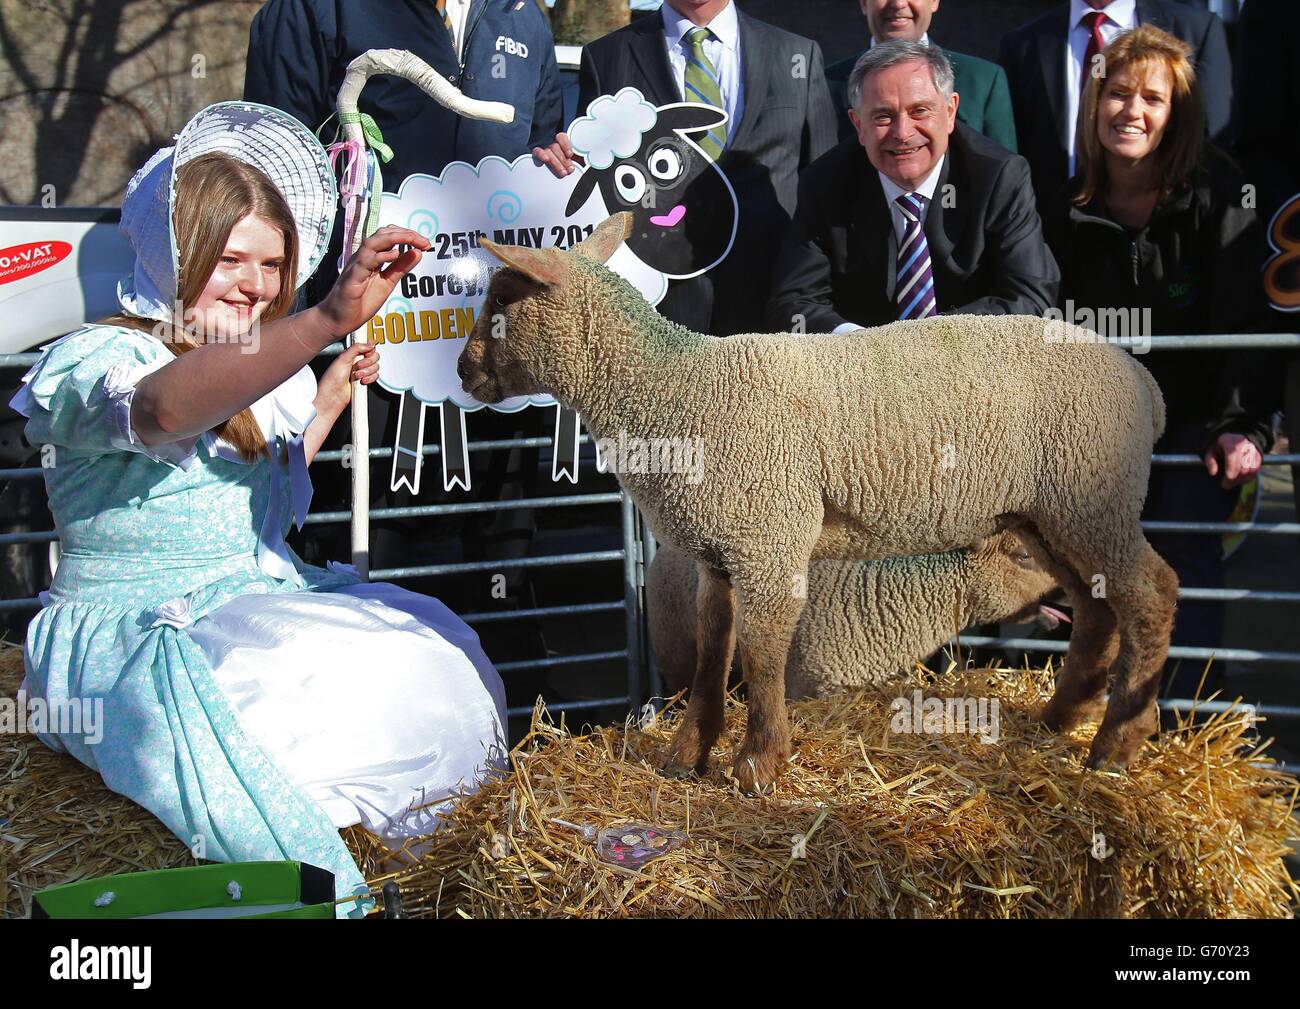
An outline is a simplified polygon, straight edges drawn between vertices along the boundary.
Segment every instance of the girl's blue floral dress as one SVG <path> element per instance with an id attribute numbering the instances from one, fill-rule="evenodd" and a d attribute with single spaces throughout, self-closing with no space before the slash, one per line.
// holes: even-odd
<path id="1" fill-rule="evenodd" d="M 53 584 L 26 636 L 26 692 L 49 702 L 102 703 L 102 740 L 68 732 L 41 735 L 43 742 L 97 770 L 107 785 L 154 813 L 201 858 L 226 861 L 296 858 L 334 871 L 340 897 L 364 890 L 364 882 L 336 829 L 354 822 L 396 838 L 436 827 L 437 805 L 409 813 L 409 806 L 444 801 L 502 762 L 505 750 L 505 691 L 473 631 L 436 600 L 389 585 L 362 584 L 350 569 L 305 566 L 283 542 L 292 514 L 301 524 L 310 494 L 300 435 L 314 415 L 315 380 L 307 368 L 253 407 L 275 453 L 250 465 L 213 433 L 169 445 L 141 445 L 130 427 L 130 401 L 139 379 L 175 359 L 159 339 L 132 329 L 94 324 L 47 345 L 11 405 L 28 419 L 25 433 L 33 446 L 54 446 L 44 478 L 63 547 Z M 339 915 L 360 914 L 360 904 L 342 904 Z"/>

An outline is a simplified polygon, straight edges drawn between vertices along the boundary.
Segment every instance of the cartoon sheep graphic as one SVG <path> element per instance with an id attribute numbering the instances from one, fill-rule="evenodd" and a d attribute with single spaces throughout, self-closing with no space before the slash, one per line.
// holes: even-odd
<path id="1" fill-rule="evenodd" d="M 587 166 L 570 196 L 565 213 L 570 217 L 584 206 L 598 186 L 608 212 L 630 211 L 635 221 L 626 245 L 639 260 L 670 279 L 687 279 L 702 274 L 718 264 L 729 253 L 737 231 L 738 207 L 732 186 L 717 165 L 690 137 L 725 125 L 729 117 L 724 110 L 690 102 L 654 107 L 636 88 L 626 87 L 615 94 L 598 97 L 569 129 L 572 147 L 586 158 Z"/>

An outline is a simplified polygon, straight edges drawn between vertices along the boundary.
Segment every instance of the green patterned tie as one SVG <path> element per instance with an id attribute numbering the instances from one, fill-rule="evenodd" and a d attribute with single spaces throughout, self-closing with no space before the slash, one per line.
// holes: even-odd
<path id="1" fill-rule="evenodd" d="M 686 101 L 724 108 L 718 77 L 704 50 L 704 41 L 713 36 L 709 28 L 695 27 L 686 36 L 690 49 L 684 76 Z M 716 161 L 726 146 L 726 130 L 720 125 L 698 140 L 699 146 Z"/>

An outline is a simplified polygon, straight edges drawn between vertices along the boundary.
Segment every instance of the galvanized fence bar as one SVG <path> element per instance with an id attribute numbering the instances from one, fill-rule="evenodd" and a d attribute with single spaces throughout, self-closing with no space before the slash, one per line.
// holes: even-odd
<path id="1" fill-rule="evenodd" d="M 649 695 L 652 699 L 664 697 L 664 687 L 661 668 L 646 627 L 644 651 L 649 679 Z M 641 540 L 643 545 L 644 563 L 642 582 L 642 604 L 644 608 L 648 593 L 644 576 L 653 563 L 657 549 L 657 541 L 642 516 L 641 521 Z"/>
<path id="2" fill-rule="evenodd" d="M 603 698 L 569 702 L 559 702 L 546 705 L 546 711 L 551 712 L 561 712 L 607 708 L 615 707 L 626 702 L 626 697 Z M 527 717 L 531 715 L 534 709 L 530 706 L 519 706 L 506 709 L 508 717 Z"/>
<path id="3" fill-rule="evenodd" d="M 462 573 L 493 572 L 531 568 L 560 566 L 568 564 L 593 563 L 624 560 L 624 551 L 619 550 L 550 555 L 479 562 L 463 562 L 382 569 L 371 572 L 372 579 L 381 581 L 408 578 L 437 576 Z"/>
<path id="4" fill-rule="evenodd" d="M 1300 663 L 1300 652 L 1230 648 L 1213 648 L 1182 646 L 1171 646 L 1168 653 L 1169 658 L 1205 661 L 1215 660 L 1245 662 Z M 1068 650 L 1068 642 L 1048 639 L 1024 638 L 1004 638 L 980 635 L 959 635 L 950 640 L 951 646 L 991 647 L 1021 652 L 1064 653 Z"/>
<path id="5" fill-rule="evenodd" d="M 477 613 L 461 614 L 460 619 L 469 624 L 507 621 L 514 619 L 522 619 L 591 614 L 608 612 L 623 611 L 626 603 L 622 600 L 607 602 L 563 605 L 514 610 L 490 611 Z"/>
<path id="6" fill-rule="evenodd" d="M 516 660 L 496 663 L 495 666 L 499 672 L 506 672 L 527 669 L 541 669 L 569 665 L 603 661 L 608 661 L 626 658 L 629 653 L 627 649 L 619 649 L 606 651 L 565 656 L 553 656 L 540 659 Z"/>
<path id="7" fill-rule="evenodd" d="M 641 631 L 645 623 L 639 586 L 642 582 L 642 559 L 640 555 L 638 529 L 639 517 L 631 498 L 623 491 L 621 507 L 621 521 L 623 537 L 624 584 L 627 673 L 627 695 L 632 706 L 639 706 L 641 695 Z"/>
<path id="8" fill-rule="evenodd" d="M 369 513 L 372 519 L 381 518 L 407 518 L 476 513 L 527 508 L 549 508 L 572 507 L 596 504 L 611 504 L 620 502 L 620 492 L 609 492 L 599 494 L 569 495 L 541 498 L 527 498 L 502 501 L 489 501 L 417 506 L 382 508 L 372 508 Z M 351 513 L 339 511 L 309 515 L 304 524 L 316 525 L 349 522 Z"/>

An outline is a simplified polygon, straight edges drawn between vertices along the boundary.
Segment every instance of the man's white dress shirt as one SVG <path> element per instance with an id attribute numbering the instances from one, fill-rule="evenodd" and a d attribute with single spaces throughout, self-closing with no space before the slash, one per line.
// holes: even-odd
<path id="1" fill-rule="evenodd" d="M 463 58 L 463 50 L 467 20 L 472 0 L 446 0 L 446 12 L 451 21 L 452 31 L 458 58 Z"/>
<path id="2" fill-rule="evenodd" d="M 913 190 L 903 189 L 882 173 L 878 173 L 890 214 L 899 248 L 901 246 L 908 222 L 897 203 L 899 197 L 910 192 L 923 196 L 927 200 L 926 209 L 927 217 L 929 212 L 946 157 L 945 153 L 924 180 Z M 850 322 L 845 322 L 836 327 L 832 332 L 839 333 L 860 330 L 863 326 Z"/>

